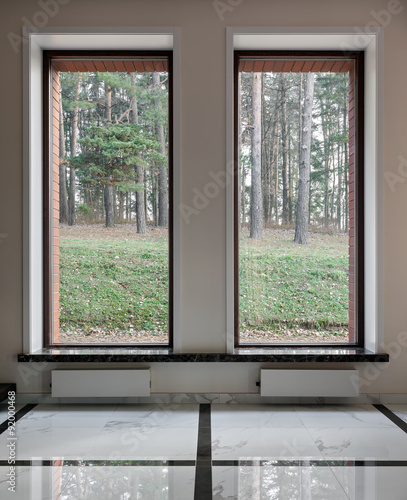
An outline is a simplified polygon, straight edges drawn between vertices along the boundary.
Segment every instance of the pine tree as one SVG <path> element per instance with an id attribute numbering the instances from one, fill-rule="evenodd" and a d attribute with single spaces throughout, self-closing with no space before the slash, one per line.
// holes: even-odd
<path id="1" fill-rule="evenodd" d="M 299 181 L 297 205 L 296 218 L 296 225 L 294 241 L 300 244 L 308 244 L 308 238 L 309 199 L 310 181 L 311 138 L 312 134 L 312 113 L 314 90 L 314 73 L 307 73 L 305 81 L 305 87 L 304 91 L 305 97 L 303 110 L 302 129 L 301 155 L 299 169 Z"/>
<path id="2" fill-rule="evenodd" d="M 112 124 L 109 128 L 94 126 L 88 129 L 84 138 L 80 140 L 82 151 L 79 155 L 71 159 L 71 165 L 78 170 L 81 181 L 92 184 L 96 182 L 104 186 L 104 198 L 106 209 L 106 227 L 112 227 L 114 223 L 114 211 L 110 207 L 114 206 L 114 201 L 106 198 L 111 197 L 116 187 L 123 187 L 128 190 L 130 189 L 137 190 L 138 188 L 135 177 L 134 164 L 136 158 L 142 169 L 146 167 L 147 161 L 162 160 L 162 155 L 157 152 L 159 145 L 156 141 L 145 135 L 137 125 L 129 124 Z"/>
<path id="3" fill-rule="evenodd" d="M 261 73 L 253 73 L 252 82 L 253 87 L 252 108 L 253 123 L 252 138 L 252 161 L 251 184 L 251 211 L 250 238 L 255 239 L 261 239 L 263 232 L 263 208 L 262 197 L 261 174 Z"/>

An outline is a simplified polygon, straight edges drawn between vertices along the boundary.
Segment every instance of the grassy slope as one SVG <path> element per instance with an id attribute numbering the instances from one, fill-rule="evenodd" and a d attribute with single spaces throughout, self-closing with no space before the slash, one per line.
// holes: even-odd
<path id="1" fill-rule="evenodd" d="M 61 242 L 61 321 L 62 331 L 85 331 L 90 328 L 98 328 L 104 330 L 167 332 L 168 312 L 168 291 L 167 237 L 164 231 L 151 231 L 144 237 L 135 234 L 134 228 L 118 228 L 110 231 L 99 227 L 94 230 L 71 229 L 62 231 Z M 261 242 L 251 241 L 244 230 L 241 239 L 240 295 L 241 299 L 240 316 L 243 330 L 283 330 L 301 328 L 332 331 L 339 328 L 347 330 L 348 314 L 347 238 L 343 236 L 313 234 L 309 246 L 292 244 L 292 231 L 277 231 L 267 230 Z"/>
<path id="2" fill-rule="evenodd" d="M 167 331 L 168 315 L 168 288 L 167 237 L 161 234 L 147 238 L 131 238 L 127 240 L 113 239 L 89 239 L 85 237 L 65 236 L 61 237 L 60 271 L 61 275 L 61 326 L 63 331 L 83 329 L 94 327 L 108 331 L 114 329 L 129 331 L 134 330 Z"/>
<path id="3" fill-rule="evenodd" d="M 346 236 L 312 234 L 309 246 L 293 244 L 293 231 L 267 230 L 261 242 L 250 240 L 246 231 L 242 231 L 240 247 L 240 319 L 243 330 L 252 330 L 309 328 L 319 330 L 340 328 L 343 330 L 348 325 L 348 250 Z"/>

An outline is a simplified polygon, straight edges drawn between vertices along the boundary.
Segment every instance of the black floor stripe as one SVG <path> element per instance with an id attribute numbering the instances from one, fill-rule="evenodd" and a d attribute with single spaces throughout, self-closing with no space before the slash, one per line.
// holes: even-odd
<path id="1" fill-rule="evenodd" d="M 201 404 L 199 411 L 198 443 L 197 448 L 197 455 L 195 479 L 195 485 L 194 500 L 212 500 L 212 463 L 211 444 L 211 404 Z"/>
<path id="2" fill-rule="evenodd" d="M 374 404 L 373 406 L 389 419 L 396 425 L 405 432 L 407 433 L 407 423 L 396 415 L 389 409 L 385 406 L 381 404 Z"/>
<path id="3" fill-rule="evenodd" d="M 14 416 L 15 418 L 15 423 L 19 420 L 24 416 L 30 411 L 38 405 L 36 404 L 28 404 L 23 407 L 23 408 L 16 412 Z M 9 427 L 9 420 L 7 420 L 1 424 L 0 425 L 0 435 L 6 431 Z M 18 430 L 16 433 L 16 437 L 18 437 L 17 434 Z"/>

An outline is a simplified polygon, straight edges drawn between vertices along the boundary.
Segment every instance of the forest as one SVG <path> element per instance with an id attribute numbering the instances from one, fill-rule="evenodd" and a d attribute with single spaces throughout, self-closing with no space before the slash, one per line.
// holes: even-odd
<path id="1" fill-rule="evenodd" d="M 347 237 L 349 213 L 349 73 L 267 73 L 239 72 L 239 145 L 239 289 L 240 343 L 348 342 L 348 242 Z M 61 92 L 59 124 L 60 254 L 60 323 L 62 343 L 168 343 L 169 270 L 168 265 L 168 235 L 169 191 L 168 153 L 169 143 L 168 100 L 168 72 L 67 72 L 60 72 Z"/>
<path id="2" fill-rule="evenodd" d="M 75 72 L 63 71 L 59 73 L 61 96 L 59 108 L 59 155 L 60 279 L 60 342 L 65 343 L 129 343 L 168 343 L 168 291 L 169 273 L 168 262 L 169 184 L 168 157 L 169 139 L 168 116 L 168 72 L 126 72 L 123 66 L 123 72 Z"/>
<path id="3" fill-rule="evenodd" d="M 242 226 L 250 225 L 251 237 L 260 237 L 262 227 L 296 227 L 298 218 L 303 215 L 299 212 L 305 203 L 308 207 L 308 223 L 317 229 L 345 232 L 348 228 L 348 125 L 349 73 L 256 73 L 240 72 L 240 98 L 239 102 L 240 116 L 239 130 L 240 152 L 240 219 Z"/>
<path id="4" fill-rule="evenodd" d="M 136 221 L 138 233 L 145 234 L 147 222 L 163 227 L 168 227 L 168 73 L 120 73 L 106 72 L 100 73 L 60 72 L 62 98 L 60 102 L 60 222 L 72 226 L 79 220 L 94 223 L 105 221 L 106 227 L 113 227 L 116 223 Z"/>
<path id="5" fill-rule="evenodd" d="M 238 122 L 239 177 L 238 181 L 239 245 L 239 290 L 240 342 L 279 343 L 348 342 L 348 289 L 349 163 L 349 73 L 253 72 L 240 71 L 239 75 Z"/>

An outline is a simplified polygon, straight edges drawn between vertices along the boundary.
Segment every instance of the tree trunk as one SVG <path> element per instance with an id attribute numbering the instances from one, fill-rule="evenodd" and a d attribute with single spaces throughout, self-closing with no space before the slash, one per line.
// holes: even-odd
<path id="1" fill-rule="evenodd" d="M 301 139 L 302 119 L 302 97 L 303 77 L 303 73 L 300 73 L 299 97 L 298 106 L 299 104 L 298 121 L 298 162 L 300 162 L 301 154 Z"/>
<path id="2" fill-rule="evenodd" d="M 243 161 L 241 164 L 241 218 L 241 227 L 244 227 L 246 223 L 246 169 Z"/>
<path id="3" fill-rule="evenodd" d="M 163 227 L 168 227 L 168 183 L 167 166 L 164 161 L 160 161 L 158 172 L 158 226 Z M 160 154 L 165 155 L 165 137 L 163 124 L 161 119 L 157 118 L 155 125 L 156 128 L 157 140 L 160 145 L 158 151 Z M 160 85 L 160 77 L 159 73 L 155 72 L 153 74 L 153 86 L 157 87 L 157 93 Z M 161 104 L 158 98 L 154 100 L 154 106 L 159 114 L 161 110 Z"/>
<path id="4" fill-rule="evenodd" d="M 114 188 L 113 184 L 105 184 L 104 189 L 104 200 L 105 204 L 106 222 L 106 227 L 114 227 L 115 223 L 114 218 Z"/>
<path id="5" fill-rule="evenodd" d="M 298 165 L 300 164 L 301 154 L 301 145 L 302 117 L 302 112 L 303 84 L 303 73 L 300 73 L 299 78 L 299 88 L 298 111 Z M 296 174 L 295 185 L 298 186 L 298 181 L 299 167 L 297 171 L 296 169 Z M 311 198 L 311 189 L 310 191 L 310 200 Z M 297 200 L 298 198 L 298 192 L 297 194 Z"/>
<path id="6" fill-rule="evenodd" d="M 263 217 L 261 175 L 261 88 L 261 73 L 253 73 L 252 108 L 252 121 L 253 125 L 252 134 L 252 164 L 251 187 L 251 215 L 250 238 L 258 240 L 262 238 L 263 228 Z"/>
<path id="7" fill-rule="evenodd" d="M 269 223 L 271 218 L 271 205 L 270 201 L 271 197 L 271 184 L 270 180 L 271 170 L 270 154 L 268 141 L 273 141 L 273 137 L 269 138 L 269 129 L 274 118 L 275 112 L 271 115 L 270 120 L 269 127 L 266 127 L 267 110 L 264 96 L 265 92 L 262 92 L 262 184 L 263 206 L 263 217 L 265 223 Z M 265 88 L 265 74 L 262 72 L 262 80 L 263 88 Z"/>
<path id="8" fill-rule="evenodd" d="M 130 199 L 131 193 L 127 191 L 125 200 L 126 212 L 126 221 L 129 222 L 130 222 L 131 218 L 130 209 Z"/>
<path id="9" fill-rule="evenodd" d="M 76 185 L 76 174 L 75 169 L 71 167 L 70 170 L 70 181 L 68 197 L 69 212 L 68 219 L 68 225 L 75 225 L 76 214 L 75 205 L 76 201 L 75 197 Z M 78 115 L 79 107 L 74 107 L 72 114 L 71 137 L 71 158 L 76 157 L 77 142 L 78 120 Z M 76 85 L 75 100 L 79 100 L 81 78 L 79 75 Z"/>
<path id="10" fill-rule="evenodd" d="M 136 193 L 136 215 L 137 233 L 141 234 L 145 234 L 146 230 L 146 223 L 144 195 L 144 190 L 137 190 Z M 144 169 L 138 165 L 136 168 L 137 181 L 140 185 L 144 185 Z"/>
<path id="11" fill-rule="evenodd" d="M 119 193 L 119 215 L 118 213 L 119 220 L 120 222 L 124 222 L 124 213 L 125 197 L 125 193 L 121 191 Z"/>
<path id="12" fill-rule="evenodd" d="M 136 215 L 137 233 L 141 234 L 145 234 L 146 230 L 145 196 L 144 185 L 144 168 L 140 164 L 136 164 L 135 168 L 136 176 L 136 182 L 140 185 L 136 192 Z M 138 116 L 136 92 L 136 80 L 135 73 L 130 73 L 130 76 L 133 88 L 133 93 L 130 104 L 130 124 L 138 124 Z"/>
<path id="13" fill-rule="evenodd" d="M 155 226 L 158 226 L 158 206 L 159 202 L 158 201 L 158 178 L 155 174 L 152 180 L 151 191 L 152 212 L 153 218 L 153 222 Z"/>
<path id="14" fill-rule="evenodd" d="M 288 126 L 288 187 L 289 185 L 288 194 L 288 217 L 290 226 L 291 226 L 293 217 L 293 179 L 292 166 L 291 143 L 291 128 L 292 127 Z"/>
<path id="15" fill-rule="evenodd" d="M 111 118 L 111 107 L 112 91 L 111 87 L 108 85 L 106 85 L 105 94 L 105 117 L 107 121 L 107 122 L 111 123 L 112 119 Z"/>
<path id="16" fill-rule="evenodd" d="M 103 188 L 102 188 L 98 186 L 96 187 L 97 205 L 97 215 L 98 221 L 103 222 L 101 221 L 105 219 L 104 204 L 104 185 Z"/>
<path id="17" fill-rule="evenodd" d="M 136 191 L 136 215 L 137 229 L 137 233 L 141 234 L 145 234 L 146 230 L 146 221 L 145 206 L 144 175 L 144 168 L 138 164 L 136 167 L 137 182 L 140 186 L 139 190 Z M 143 186 L 143 189 L 141 189 L 141 186 Z"/>
<path id="18" fill-rule="evenodd" d="M 275 212 L 275 221 L 278 225 L 277 216 L 277 196 L 278 174 L 278 145 L 279 123 L 279 109 L 276 104 L 276 111 L 274 119 L 272 135 L 271 141 L 272 143 L 272 148 L 270 156 L 270 217 L 272 217 L 273 208 Z"/>
<path id="19" fill-rule="evenodd" d="M 68 205 L 69 209 L 68 218 L 68 224 L 71 226 L 75 224 L 75 220 L 76 216 L 75 211 L 75 192 L 76 178 L 76 174 L 75 169 L 71 167 L 70 170 L 70 177 L 68 196 Z"/>
<path id="20" fill-rule="evenodd" d="M 329 152 L 331 160 L 332 170 L 332 184 L 330 200 L 330 205 L 329 209 L 330 217 L 330 222 L 334 222 L 334 202 L 335 196 L 336 178 L 335 159 L 334 144 L 332 144 L 331 139 L 334 135 L 336 131 L 332 131 L 332 127 L 333 127 L 331 111 L 330 110 L 329 129 L 328 127 L 330 141 L 330 145 Z"/>
<path id="21" fill-rule="evenodd" d="M 321 117 L 323 134 L 324 146 L 324 161 L 325 165 L 324 178 L 324 226 L 328 228 L 329 218 L 329 182 L 330 160 L 329 136 L 328 125 L 328 116 L 327 105 L 325 108 L 323 102 L 321 95 Z"/>
<path id="22" fill-rule="evenodd" d="M 67 176 L 65 160 L 65 143 L 64 128 L 63 113 L 62 96 L 60 96 L 59 109 L 59 156 L 60 160 L 59 165 L 59 191 L 60 201 L 59 205 L 60 211 L 60 223 L 68 223 L 68 206 L 67 183 Z"/>
<path id="23" fill-rule="evenodd" d="M 310 179 L 311 138 L 312 130 L 312 114 L 314 87 L 314 73 L 307 73 L 304 92 L 305 96 L 303 111 L 302 130 L 302 136 L 301 153 L 299 171 L 299 180 L 297 206 L 296 219 L 296 225 L 294 242 L 301 244 L 308 244 L 308 238 L 309 199 Z"/>
<path id="24" fill-rule="evenodd" d="M 148 182 L 147 169 L 144 169 L 144 210 L 146 221 L 147 224 L 148 216 Z"/>
<path id="25" fill-rule="evenodd" d="M 281 72 L 280 79 L 280 94 L 282 109 L 282 119 L 281 123 L 282 131 L 282 172 L 283 194 L 282 219 L 282 224 L 287 225 L 289 221 L 289 185 L 288 172 L 287 149 L 287 120 L 286 97 L 286 91 L 284 79 L 284 76 Z"/>
<path id="26" fill-rule="evenodd" d="M 115 188 L 112 182 L 109 182 L 104 185 L 104 196 L 105 218 L 105 223 L 106 227 L 114 227 L 115 223 Z M 106 85 L 105 92 L 105 117 L 107 122 L 107 126 L 109 126 L 111 122 L 111 110 L 112 94 L 112 90 L 110 86 L 105 84 Z"/>

